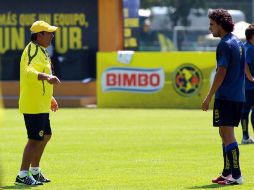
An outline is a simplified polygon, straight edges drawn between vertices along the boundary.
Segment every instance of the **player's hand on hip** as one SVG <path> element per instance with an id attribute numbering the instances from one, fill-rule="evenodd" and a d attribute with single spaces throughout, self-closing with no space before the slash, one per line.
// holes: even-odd
<path id="1" fill-rule="evenodd" d="M 55 76 L 51 75 L 50 74 L 47 80 L 50 84 L 60 84 L 61 83 L 59 79 Z"/>

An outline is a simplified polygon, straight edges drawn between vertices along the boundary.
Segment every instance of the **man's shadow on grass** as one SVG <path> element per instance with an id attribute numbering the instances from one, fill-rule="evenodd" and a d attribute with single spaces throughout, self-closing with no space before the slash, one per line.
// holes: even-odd
<path id="1" fill-rule="evenodd" d="M 187 189 L 209 189 L 212 188 L 210 189 L 217 188 L 222 188 L 227 186 L 225 185 L 214 184 L 211 184 L 207 185 L 197 186 L 187 187 Z"/>
<path id="2" fill-rule="evenodd" d="M 37 186 L 29 186 L 23 185 L 25 186 L 16 185 L 12 185 L 10 186 L 0 186 L 0 189 L 3 190 L 1 189 L 5 190 L 4 189 L 8 190 L 15 189 L 29 189 Z"/>

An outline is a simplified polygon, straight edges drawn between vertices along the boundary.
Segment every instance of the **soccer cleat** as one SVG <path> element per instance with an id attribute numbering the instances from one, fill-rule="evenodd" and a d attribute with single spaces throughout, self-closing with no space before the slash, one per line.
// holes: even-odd
<path id="1" fill-rule="evenodd" d="M 232 177 L 231 174 L 227 176 L 220 175 L 219 177 L 218 177 L 212 180 L 212 183 L 217 183 L 221 181 L 223 181 Z"/>
<path id="2" fill-rule="evenodd" d="M 223 185 L 238 185 L 243 184 L 243 177 L 242 176 L 237 179 L 235 179 L 231 177 L 230 179 L 226 179 L 223 181 L 219 181 L 218 184 Z"/>
<path id="3" fill-rule="evenodd" d="M 42 182 L 37 181 L 31 176 L 26 176 L 22 178 L 18 175 L 16 178 L 15 184 L 18 185 L 32 185 L 30 186 L 37 185 L 43 185 Z"/>
<path id="4" fill-rule="evenodd" d="M 42 172 L 37 173 L 39 174 L 33 175 L 32 175 L 35 180 L 40 182 L 47 183 L 51 181 L 51 180 L 46 178 L 42 173 Z"/>
<path id="5" fill-rule="evenodd" d="M 251 137 L 247 138 L 249 139 L 244 139 L 243 137 L 241 144 L 254 144 L 254 139 Z"/>

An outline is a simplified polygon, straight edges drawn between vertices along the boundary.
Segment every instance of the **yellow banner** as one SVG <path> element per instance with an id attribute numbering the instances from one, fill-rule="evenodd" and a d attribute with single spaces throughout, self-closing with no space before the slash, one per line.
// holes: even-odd
<path id="1" fill-rule="evenodd" d="M 211 81 L 215 72 L 216 60 L 214 52 L 171 52 L 167 53 L 155 52 L 138 52 L 126 54 L 119 54 L 115 52 L 111 53 L 105 53 L 99 52 L 97 55 L 97 103 L 98 107 L 111 107 L 115 108 L 119 107 L 132 108 L 200 108 L 201 104 L 209 89 Z"/>

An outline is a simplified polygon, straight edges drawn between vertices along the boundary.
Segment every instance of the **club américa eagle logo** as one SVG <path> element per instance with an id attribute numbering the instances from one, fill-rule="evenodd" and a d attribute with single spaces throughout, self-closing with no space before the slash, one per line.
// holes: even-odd
<path id="1" fill-rule="evenodd" d="M 195 95 L 198 93 L 201 87 L 202 83 L 202 74 L 201 72 L 195 65 L 191 64 L 184 64 L 180 66 L 176 68 L 176 69 L 173 73 L 173 80 L 172 80 L 174 88 L 176 91 L 178 93 L 183 96 L 188 97 Z"/>

